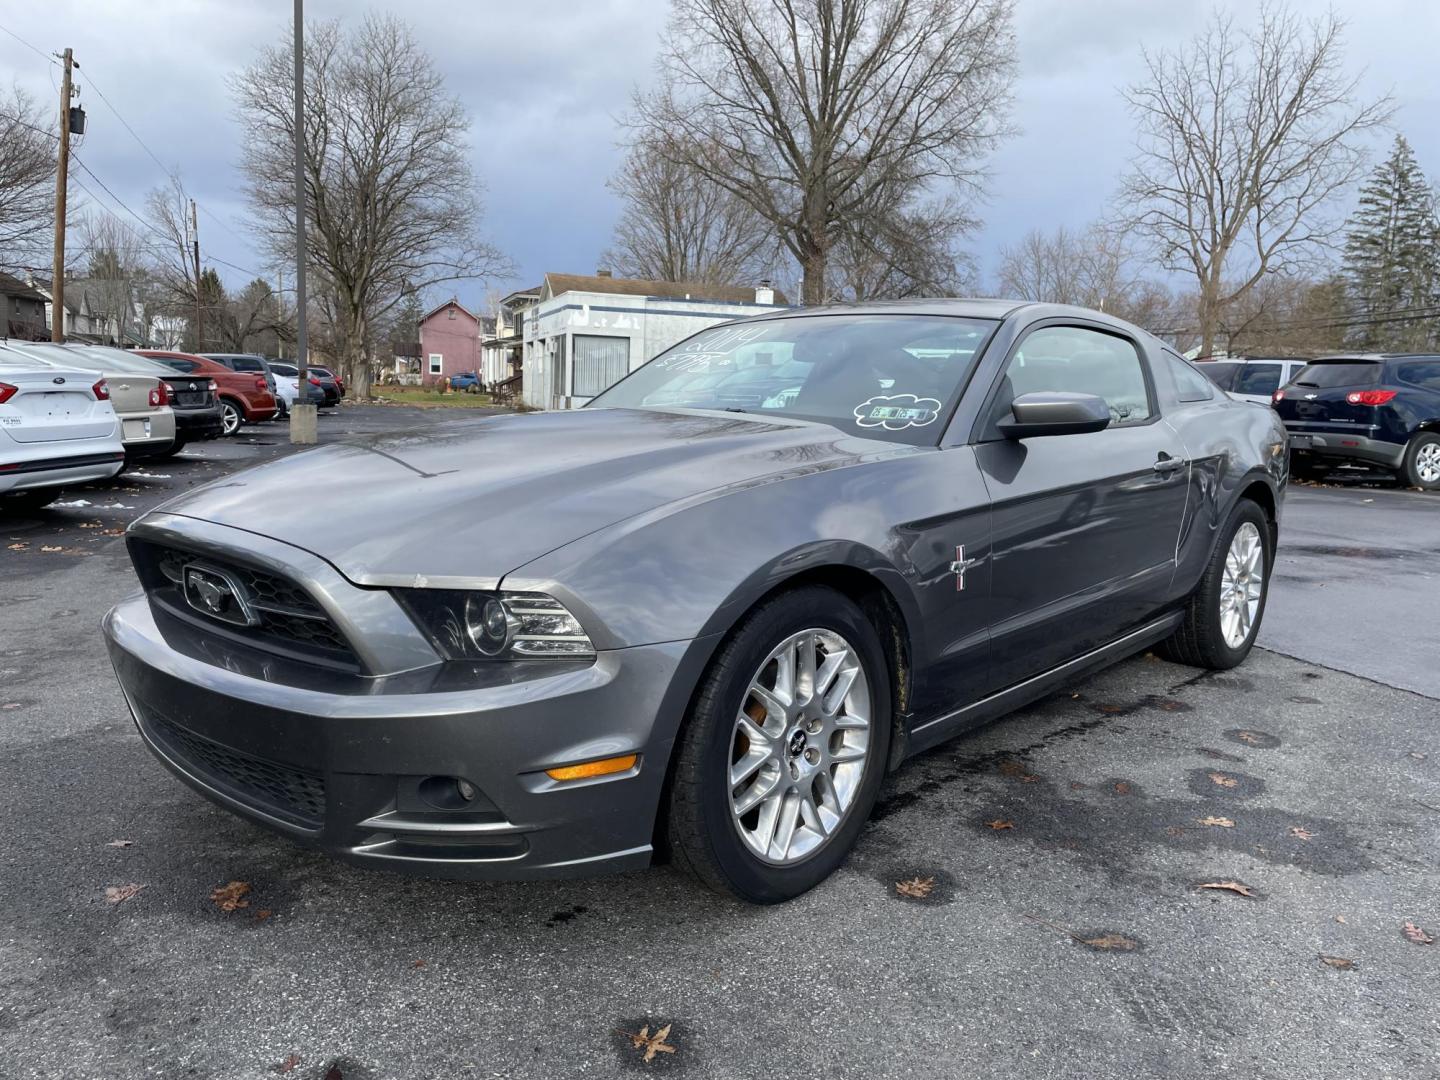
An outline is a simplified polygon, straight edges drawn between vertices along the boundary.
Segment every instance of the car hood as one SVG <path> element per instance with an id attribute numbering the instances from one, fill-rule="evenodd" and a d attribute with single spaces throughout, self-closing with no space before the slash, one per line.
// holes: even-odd
<path id="1" fill-rule="evenodd" d="M 369 436 L 319 448 L 218 480 L 163 505 L 164 513 L 204 519 L 281 540 L 321 556 L 357 584 L 492 587 L 508 572 L 584 535 L 666 504 L 747 485 L 917 451 L 915 447 L 849 436 L 825 424 L 694 411 L 587 409 L 449 422 L 421 433 Z"/>

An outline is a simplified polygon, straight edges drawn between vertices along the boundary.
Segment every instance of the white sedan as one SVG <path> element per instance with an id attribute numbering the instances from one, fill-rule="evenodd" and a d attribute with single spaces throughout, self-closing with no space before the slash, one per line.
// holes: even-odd
<path id="1" fill-rule="evenodd" d="M 13 353 L 0 355 L 0 511 L 23 511 L 41 508 L 55 499 L 65 485 L 81 484 L 114 477 L 124 465 L 125 451 L 121 439 L 121 427 L 111 403 L 105 378 L 92 371 L 29 362 Z"/>

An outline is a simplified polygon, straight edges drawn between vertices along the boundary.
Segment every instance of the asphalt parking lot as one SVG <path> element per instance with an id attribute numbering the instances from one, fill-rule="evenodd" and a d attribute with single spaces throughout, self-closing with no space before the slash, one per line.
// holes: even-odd
<path id="1" fill-rule="evenodd" d="M 1440 940 L 1440 853 L 1440 630 L 1440 498 L 1363 484 L 1292 490 L 1261 648 L 1236 672 L 1210 676 L 1143 655 L 910 763 L 894 776 L 849 866 L 806 897 L 773 909 L 746 908 L 710 894 L 667 868 L 607 879 L 526 885 L 431 882 L 345 867 L 239 821 L 174 782 L 136 739 L 96 628 L 104 609 L 135 586 L 117 529 L 179 489 L 291 450 L 282 425 L 260 425 L 71 497 L 39 517 L 0 521 L 0 824 L 0 1078 L 396 1078 L 629 1076 L 662 1073 L 700 1077 L 1417 1077 L 1440 1076 Z M 470 420 L 471 411 L 348 406 L 321 421 L 322 437 Z M 669 1052 L 644 1053 L 662 1027 Z"/>

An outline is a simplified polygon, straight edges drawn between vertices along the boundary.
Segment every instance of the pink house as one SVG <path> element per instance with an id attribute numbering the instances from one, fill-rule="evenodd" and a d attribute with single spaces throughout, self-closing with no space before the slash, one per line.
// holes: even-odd
<path id="1" fill-rule="evenodd" d="M 420 321 L 421 361 L 422 382 L 426 385 L 434 385 L 463 372 L 479 372 L 481 365 L 480 334 L 481 320 L 452 298 L 429 313 Z"/>

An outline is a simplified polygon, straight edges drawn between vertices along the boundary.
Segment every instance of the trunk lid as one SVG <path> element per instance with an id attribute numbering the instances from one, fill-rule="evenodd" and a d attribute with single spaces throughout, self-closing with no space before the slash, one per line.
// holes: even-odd
<path id="1" fill-rule="evenodd" d="M 94 398 L 91 387 L 101 377 L 93 373 L 75 370 L 69 371 L 47 368 L 33 371 L 0 366 L 0 382 L 17 388 L 17 392 L 0 406 L 0 429 L 19 444 L 110 437 L 115 432 L 115 414 L 110 404 Z"/>

